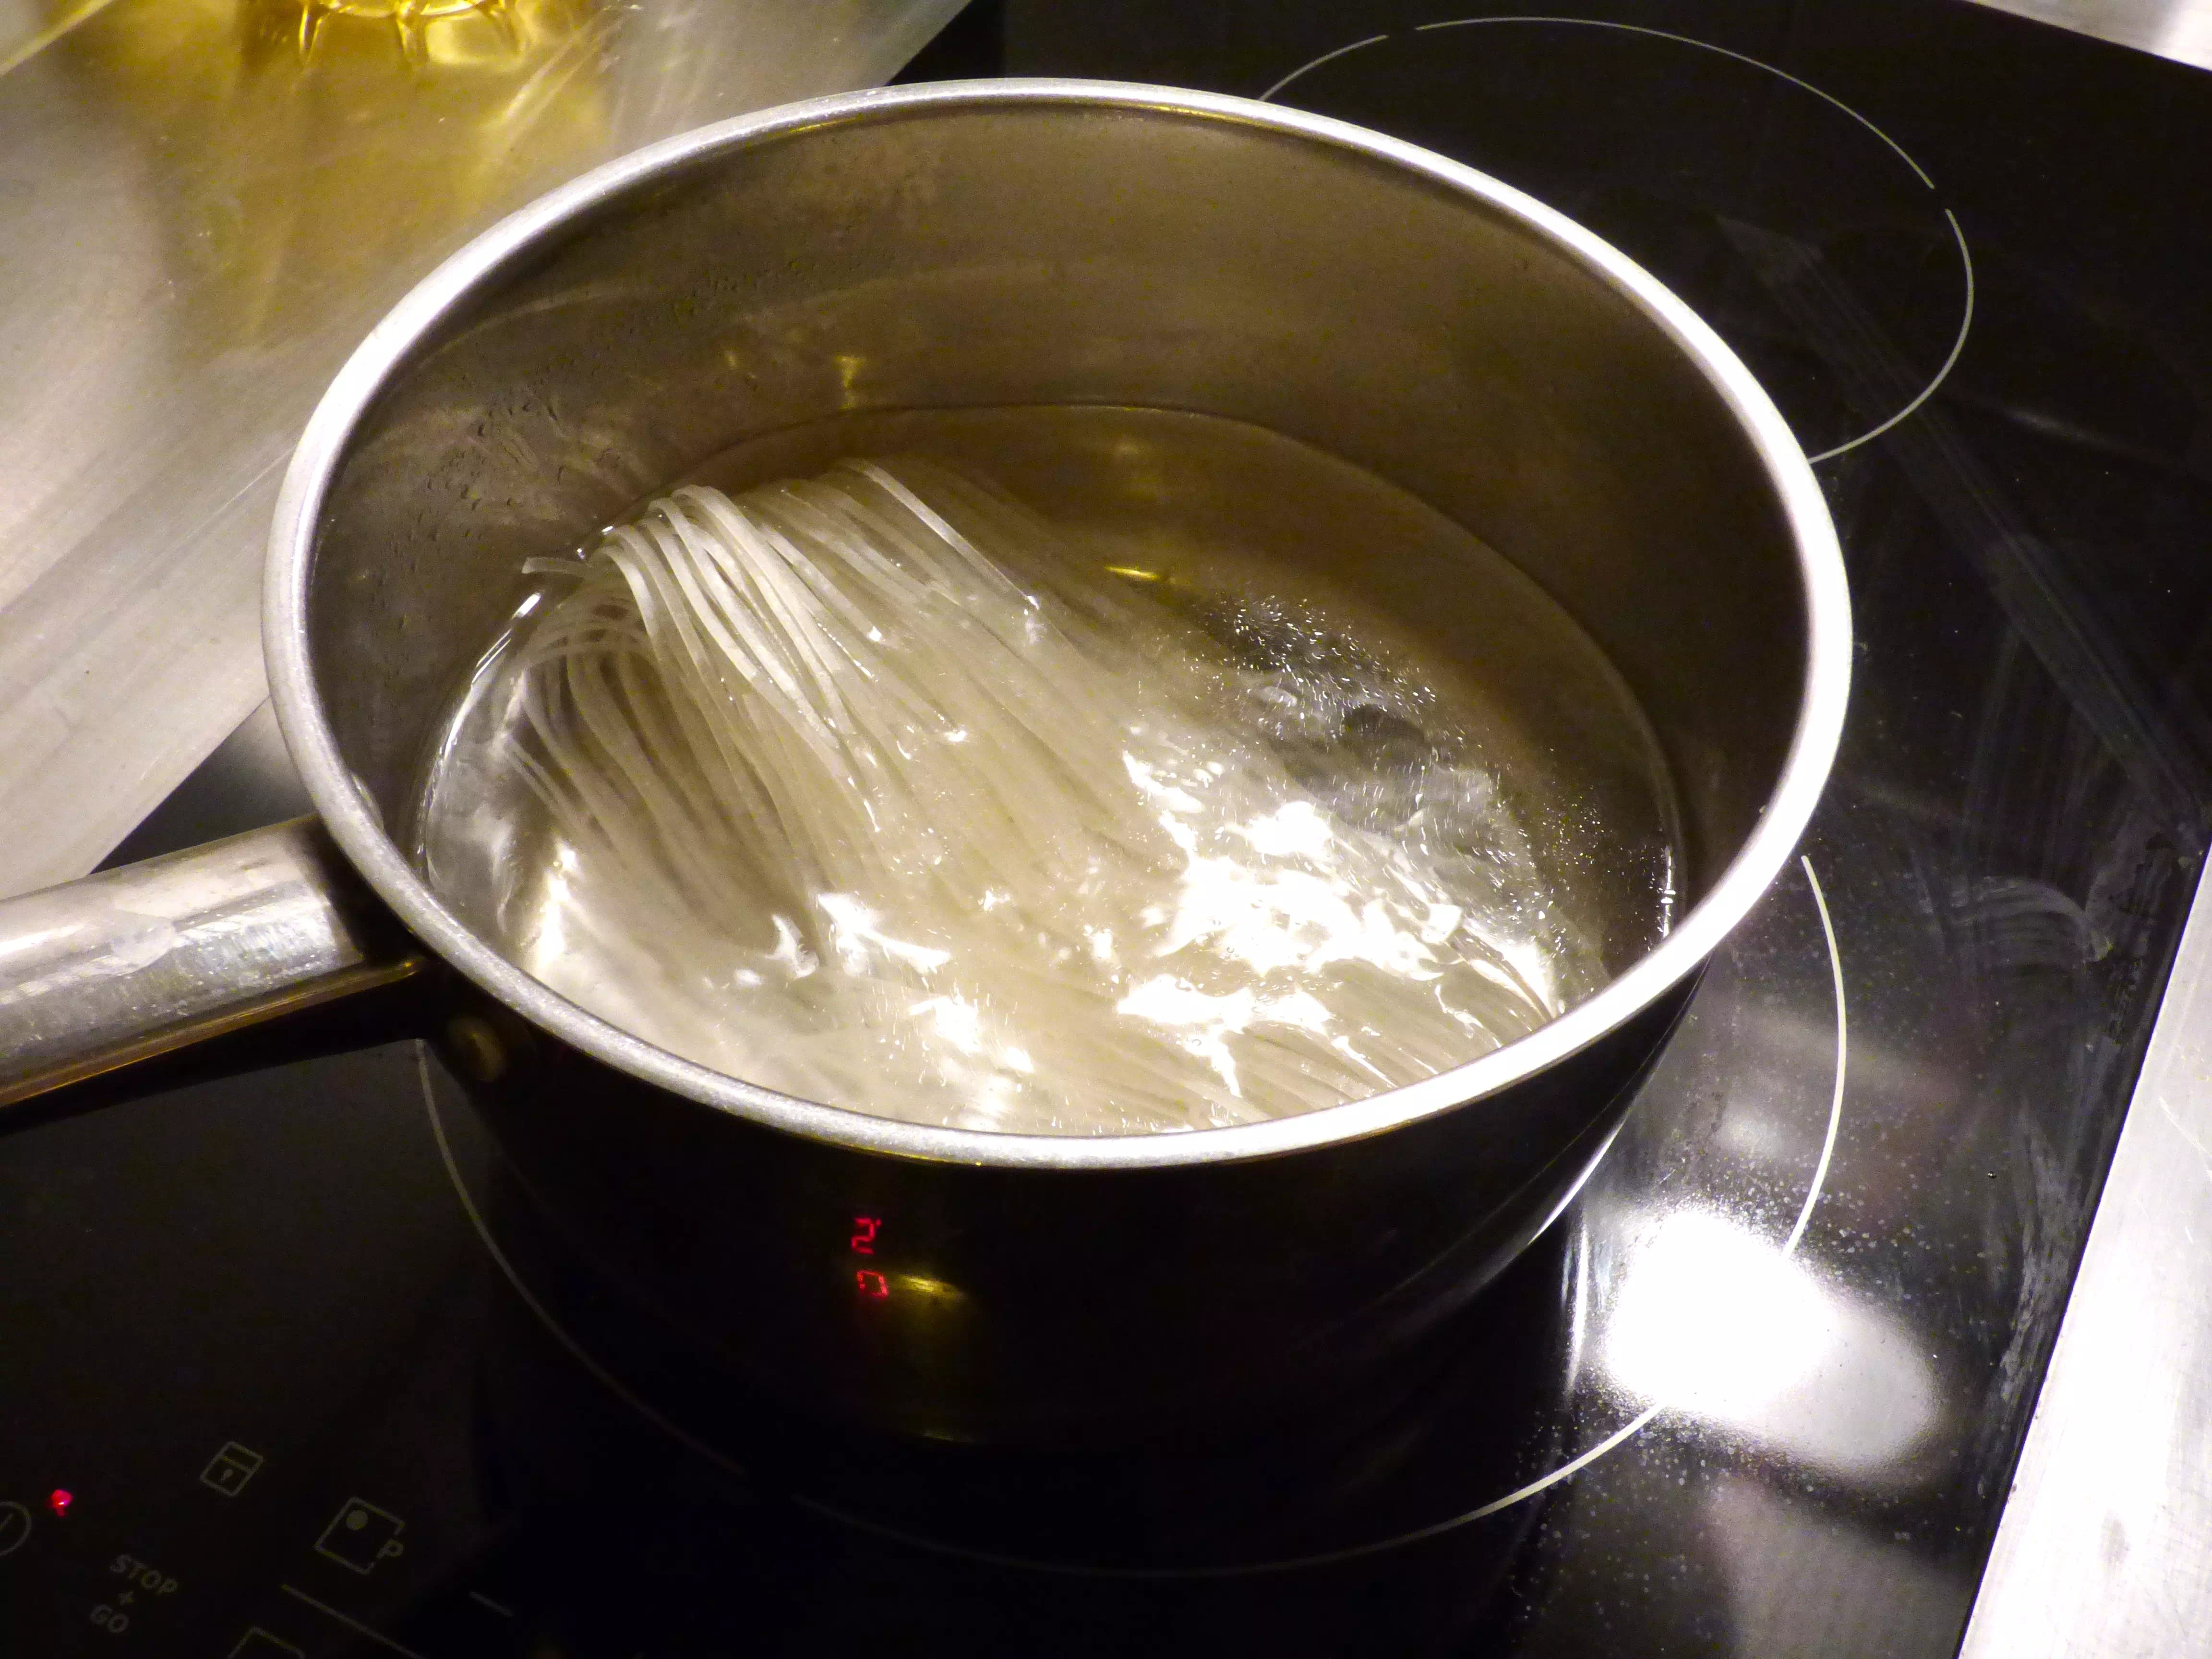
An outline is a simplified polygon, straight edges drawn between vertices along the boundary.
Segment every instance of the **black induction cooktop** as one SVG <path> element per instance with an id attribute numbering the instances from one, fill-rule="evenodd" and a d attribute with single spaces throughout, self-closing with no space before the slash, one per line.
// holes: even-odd
<path id="1" fill-rule="evenodd" d="M 1612 1155 L 1564 1219 L 1426 1353 L 1301 1420 L 1079 1458 L 803 1436 L 723 1383 L 538 1224 L 464 1101 L 418 1043 L 404 988 L 52 1097 L 0 1142 L 0 1654 L 240 1656 L 627 1656 L 932 1652 L 1941 1656 L 1955 1652 L 2196 878 L 2212 804 L 2212 80 L 2171 64 L 1947 0 L 1632 0 L 1543 17 L 1309 0 L 1012 0 L 972 6 L 909 75 L 1053 74 L 1175 83 L 1267 98 L 1386 130 L 1492 172 L 1610 238 L 1695 305 L 1761 377 L 1816 464 L 1850 562 L 1859 644 L 1842 758 L 1801 859 L 1717 959 Z M 170 816 L 249 807 L 246 786 L 199 781 Z"/>

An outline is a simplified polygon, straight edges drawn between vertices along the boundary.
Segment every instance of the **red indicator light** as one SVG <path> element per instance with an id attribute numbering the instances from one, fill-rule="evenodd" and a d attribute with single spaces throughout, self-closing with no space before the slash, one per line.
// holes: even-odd
<path id="1" fill-rule="evenodd" d="M 855 1231 L 850 1240 L 850 1248 L 854 1253 L 868 1255 L 873 1255 L 872 1246 L 882 1224 L 879 1217 L 855 1216 L 853 1219 Z"/>
<path id="2" fill-rule="evenodd" d="M 856 1272 L 856 1283 L 861 1294 L 871 1299 L 883 1299 L 888 1297 L 888 1281 L 884 1274 L 878 1271 L 863 1269 Z"/>
<path id="3" fill-rule="evenodd" d="M 56 1489 L 49 1494 L 48 1504 L 54 1514 L 58 1516 L 66 1515 L 73 1504 L 74 1497 L 72 1492 L 65 1489 Z"/>

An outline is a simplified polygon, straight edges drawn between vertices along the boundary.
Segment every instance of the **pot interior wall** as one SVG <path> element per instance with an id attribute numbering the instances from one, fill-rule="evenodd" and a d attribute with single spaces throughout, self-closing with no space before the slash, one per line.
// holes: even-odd
<path id="1" fill-rule="evenodd" d="M 1789 534 L 1759 459 L 1719 396 L 1650 319 L 1586 268 L 1500 210 L 1370 157 L 1211 114 L 1066 104 L 870 112 L 712 153 L 595 208 L 483 280 L 408 356 L 354 434 L 327 497 L 310 599 L 311 652 L 342 752 L 391 825 L 403 823 L 438 715 L 523 592 L 522 560 L 574 546 L 652 491 L 740 441 L 848 411 L 1051 403 L 1123 404 L 1224 415 L 1292 436 L 1399 483 L 1490 542 L 1563 605 L 1613 658 L 1655 724 L 1680 792 L 1692 898 L 1714 880 L 1754 823 L 1779 775 L 1802 699 L 1806 627 Z M 1376 583 L 1390 583 L 1388 550 L 1376 551 Z"/>

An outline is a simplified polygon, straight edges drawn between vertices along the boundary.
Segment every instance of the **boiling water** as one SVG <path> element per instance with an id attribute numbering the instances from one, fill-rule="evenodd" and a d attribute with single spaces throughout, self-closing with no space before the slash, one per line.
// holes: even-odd
<path id="1" fill-rule="evenodd" d="M 751 442 L 702 468 L 694 480 L 735 493 L 855 456 L 880 456 L 1013 574 L 1030 605 L 1030 655 L 1075 695 L 1064 738 L 1029 774 L 1039 813 L 992 773 L 1012 726 L 980 755 L 951 720 L 921 720 L 839 764 L 861 787 L 824 790 L 827 813 L 710 812 L 678 859 L 628 854 L 547 777 L 579 763 L 548 748 L 544 661 L 531 647 L 574 582 L 549 577 L 473 674 L 440 742 L 417 812 L 418 854 L 440 895 L 519 964 L 581 1006 L 682 1055 L 763 1086 L 881 1115 L 1008 1132 L 1099 1133 L 1219 1126 L 1334 1104 L 1449 1068 L 1528 1032 L 1589 994 L 1664 934 L 1676 896 L 1674 803 L 1656 744 L 1628 692 L 1590 641 L 1519 572 L 1468 533 L 1372 476 L 1270 433 L 1205 416 L 1104 408 L 1031 408 L 849 416 Z M 988 481 L 1045 521 L 1028 527 L 962 493 L 960 475 Z M 896 677 L 902 617 L 883 618 L 892 636 L 862 696 Z M 654 759 L 677 793 L 697 758 L 662 744 Z"/>

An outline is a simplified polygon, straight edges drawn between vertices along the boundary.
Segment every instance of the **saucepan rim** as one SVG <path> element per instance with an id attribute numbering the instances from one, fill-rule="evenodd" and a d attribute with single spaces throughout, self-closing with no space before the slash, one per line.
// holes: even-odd
<path id="1" fill-rule="evenodd" d="M 447 258 L 386 315 L 337 375 L 307 423 L 282 484 L 270 537 L 264 603 L 264 643 L 276 711 L 295 764 L 332 837 L 404 926 L 477 986 L 567 1043 L 626 1073 L 702 1105 L 817 1140 L 896 1157 L 1012 1168 L 1142 1169 L 1249 1160 L 1350 1141 L 1479 1102 L 1549 1068 L 1616 1030 L 1693 972 L 1773 883 L 1808 824 L 1838 746 L 1848 692 L 1851 636 L 1845 569 L 1825 500 L 1801 447 L 1750 372 L 1705 322 L 1648 272 L 1590 232 L 1522 192 L 1444 156 L 1347 123 L 1246 99 L 1158 86 L 1052 78 L 1012 78 L 864 91 L 805 100 L 697 129 L 617 159 L 519 210 Z M 1233 122 L 1356 153 L 1426 179 L 1526 224 L 1632 304 L 1697 368 L 1731 412 L 1757 454 L 1790 532 L 1806 611 L 1806 662 L 1799 717 L 1779 778 L 1759 823 L 1716 883 L 1660 945 L 1598 993 L 1530 1035 L 1444 1073 L 1341 1106 L 1235 1127 L 1102 1137 L 1023 1135 L 915 1125 L 781 1095 L 688 1061 L 584 1011 L 511 963 L 447 909 L 398 846 L 341 756 L 311 668 L 307 619 L 316 532 L 332 476 L 356 427 L 394 370 L 442 318 L 510 260 L 601 204 L 702 159 L 820 128 L 938 110 L 1066 105 Z"/>

